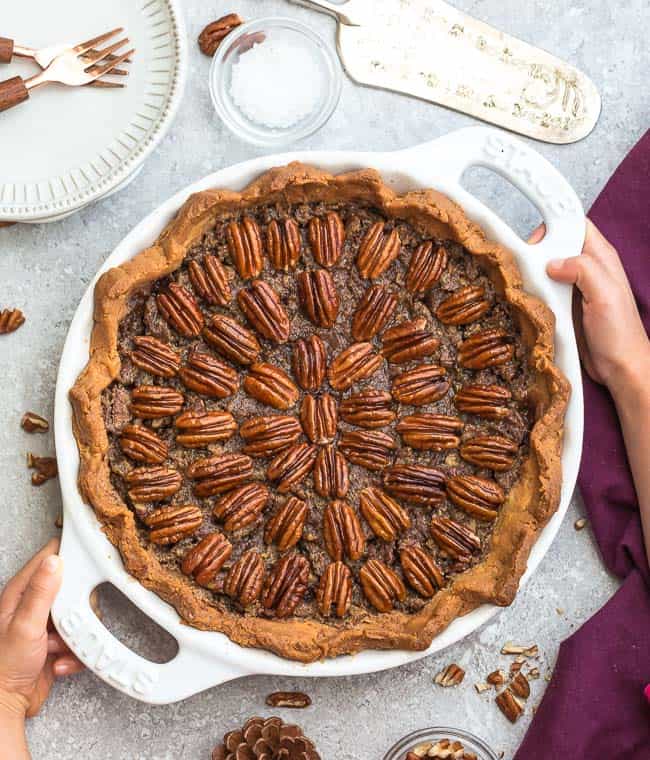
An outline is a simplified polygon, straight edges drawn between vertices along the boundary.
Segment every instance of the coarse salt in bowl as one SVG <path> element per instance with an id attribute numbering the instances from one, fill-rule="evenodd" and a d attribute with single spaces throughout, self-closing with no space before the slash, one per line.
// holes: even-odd
<path id="1" fill-rule="evenodd" d="M 210 91 L 216 111 L 225 124 L 238 136 L 252 143 L 264 146 L 286 145 L 314 133 L 327 121 L 338 104 L 341 88 L 341 71 L 336 54 L 319 35 L 303 24 L 288 18 L 266 18 L 240 25 L 223 40 L 213 59 L 210 74 Z"/>

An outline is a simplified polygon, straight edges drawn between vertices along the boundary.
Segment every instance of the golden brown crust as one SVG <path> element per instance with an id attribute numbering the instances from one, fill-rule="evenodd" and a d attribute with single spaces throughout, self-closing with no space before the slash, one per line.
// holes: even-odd
<path id="1" fill-rule="evenodd" d="M 454 619 L 487 602 L 506 606 L 513 601 L 535 539 L 559 505 L 563 422 L 571 386 L 554 364 L 554 315 L 542 302 L 523 291 L 520 273 L 509 251 L 493 242 L 451 200 L 432 190 L 412 192 L 398 198 L 372 169 L 334 176 L 310 166 L 295 163 L 265 173 L 240 193 L 223 190 L 210 190 L 192 195 L 154 244 L 129 261 L 105 273 L 97 282 L 90 359 L 70 393 L 73 410 L 73 426 L 80 453 L 79 488 L 84 498 L 91 503 L 110 541 L 119 549 L 128 572 L 174 607 L 184 620 L 196 628 L 223 632 L 239 645 L 265 648 L 287 658 L 308 662 L 369 648 L 423 650 Z M 403 218 L 433 236 L 455 240 L 484 263 L 499 293 L 510 303 L 529 352 L 538 417 L 530 434 L 530 451 L 519 478 L 502 507 L 492 535 L 490 550 L 479 564 L 458 576 L 415 615 L 398 612 L 358 615 L 351 627 L 339 628 L 314 621 L 293 620 L 283 621 L 237 615 L 208 606 L 194 594 L 191 584 L 164 568 L 139 540 L 133 514 L 112 487 L 107 456 L 109 444 L 102 413 L 101 392 L 119 375 L 118 329 L 131 293 L 179 268 L 189 249 L 222 213 L 279 201 L 294 203 L 316 201 L 335 202 L 358 200 L 369 202 L 387 216 Z"/>

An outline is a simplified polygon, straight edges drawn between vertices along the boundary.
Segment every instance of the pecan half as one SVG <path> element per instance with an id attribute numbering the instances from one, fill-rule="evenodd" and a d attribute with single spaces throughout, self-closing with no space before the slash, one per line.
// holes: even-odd
<path id="1" fill-rule="evenodd" d="M 357 256 L 356 263 L 359 272 L 362 277 L 368 279 L 373 279 L 382 275 L 399 255 L 401 248 L 401 241 L 396 227 L 386 232 L 384 222 L 378 221 L 370 227 L 361 242 Z"/>
<path id="2" fill-rule="evenodd" d="M 242 279 L 257 277 L 263 269 L 262 241 L 259 227 L 254 219 L 245 216 L 238 222 L 232 222 L 227 226 L 226 236 L 229 252 L 237 271 Z"/>
<path id="3" fill-rule="evenodd" d="M 374 374 L 383 365 L 383 357 L 375 352 L 373 344 L 366 342 L 352 344 L 341 352 L 331 363 L 328 373 L 330 384 L 335 390 L 342 391 L 346 390 L 356 383 Z"/>
<path id="4" fill-rule="evenodd" d="M 180 356 L 167 344 L 152 336 L 135 336 L 133 340 L 134 348 L 130 355 L 134 364 L 145 371 L 153 375 L 169 378 L 174 377 L 177 373 L 181 364 Z"/>
<path id="5" fill-rule="evenodd" d="M 448 497 L 457 506 L 478 519 L 489 521 L 496 519 L 498 515 L 497 508 L 503 503 L 505 496 L 502 488 L 494 481 L 471 475 L 461 475 L 448 479 L 446 485 Z"/>
<path id="6" fill-rule="evenodd" d="M 454 403 L 459 411 L 477 415 L 489 419 L 502 419 L 511 414 L 507 404 L 513 396 L 507 388 L 495 385 L 485 385 L 475 384 L 465 386 L 458 391 L 454 399 Z"/>
<path id="7" fill-rule="evenodd" d="M 243 448 L 244 452 L 257 457 L 269 456 L 293 444 L 301 435 L 301 426 L 295 417 L 277 415 L 269 416 L 254 417 L 245 421 L 240 428 L 240 433 L 246 444 Z"/>
<path id="8" fill-rule="evenodd" d="M 298 225 L 291 217 L 279 222 L 275 219 L 270 222 L 267 231 L 267 254 L 274 269 L 286 272 L 295 268 L 301 254 L 301 237 Z"/>
<path id="9" fill-rule="evenodd" d="M 490 302 L 486 299 L 485 289 L 481 286 L 469 285 L 455 292 L 440 303 L 435 312 L 439 320 L 445 324 L 454 325 L 465 325 L 476 321 L 486 314 L 490 308 Z"/>
<path id="10" fill-rule="evenodd" d="M 447 265 L 448 257 L 447 250 L 442 246 L 434 247 L 433 241 L 424 241 L 414 252 L 409 263 L 406 278 L 406 289 L 412 293 L 423 293 L 433 286 L 440 278 Z"/>
<path id="11" fill-rule="evenodd" d="M 482 435 L 463 442 L 460 448 L 460 454 L 463 459 L 479 467 L 500 471 L 506 471 L 512 467 L 517 457 L 518 447 L 514 441 L 501 436 Z"/>
<path id="12" fill-rule="evenodd" d="M 197 336 L 201 331 L 204 325 L 204 317 L 192 293 L 180 284 L 173 282 L 155 298 L 158 308 L 162 315 L 171 327 L 184 337 L 188 338 Z"/>
<path id="13" fill-rule="evenodd" d="M 314 325 L 326 328 L 332 327 L 336 320 L 340 304 L 340 300 L 331 274 L 324 269 L 306 271 L 299 273 L 296 278 L 299 301 L 305 314 Z"/>
<path id="14" fill-rule="evenodd" d="M 452 663 L 447 666 L 435 676 L 434 681 L 437 685 L 447 688 L 459 685 L 464 680 L 465 672 L 462 668 L 455 663 Z"/>
<path id="15" fill-rule="evenodd" d="M 387 360 L 392 363 L 403 363 L 429 356 L 435 352 L 439 345 L 439 341 L 426 327 L 427 322 L 423 317 L 410 321 L 405 321 L 386 331 L 382 337 L 382 353 Z"/>
<path id="16" fill-rule="evenodd" d="M 321 386 L 326 374 L 327 357 L 324 343 L 320 337 L 312 334 L 309 338 L 297 340 L 293 345 L 292 366 L 294 376 L 298 383 L 304 390 L 317 391 Z"/>
<path id="17" fill-rule="evenodd" d="M 245 455 L 237 453 L 232 453 L 196 459 L 187 467 L 186 474 L 188 478 L 198 481 L 194 486 L 194 494 L 198 497 L 203 498 L 226 492 L 242 484 L 251 478 L 253 471 L 253 463 L 251 458 Z"/>
<path id="18" fill-rule="evenodd" d="M 369 559 L 359 572 L 359 578 L 365 595 L 369 602 L 380 612 L 388 612 L 392 610 L 396 601 L 404 601 L 406 597 L 406 589 L 403 582 L 396 573 L 381 561 L 374 559 Z"/>
<path id="19" fill-rule="evenodd" d="M 376 284 L 369 287 L 365 292 L 354 314 L 352 321 L 352 336 L 357 341 L 368 341 L 381 331 L 389 322 L 397 306 L 398 297 L 385 286 Z"/>
<path id="20" fill-rule="evenodd" d="M 224 592 L 243 607 L 247 607 L 257 601 L 261 592 L 264 578 L 264 562 L 257 551 L 250 549 L 243 554 L 232 566 L 227 576 L 224 586 Z"/>
<path id="21" fill-rule="evenodd" d="M 237 299 L 240 307 L 253 328 L 262 336 L 277 343 L 283 343 L 287 341 L 290 331 L 290 323 L 289 318 L 275 290 L 265 282 L 260 280 L 254 280 L 248 289 L 243 289 L 238 292 Z"/>
<path id="22" fill-rule="evenodd" d="M 411 503 L 427 506 L 439 506 L 444 502 L 445 494 L 444 488 L 445 478 L 445 473 L 436 468 L 419 465 L 396 465 L 388 468 L 384 473 L 383 480 L 385 489 L 391 494 Z"/>
<path id="23" fill-rule="evenodd" d="M 298 443 L 284 450 L 273 459 L 267 468 L 267 477 L 272 480 L 278 481 L 277 486 L 278 492 L 283 493 L 289 491 L 303 480 L 313 468 L 317 453 L 316 447 L 305 443 Z"/>
<path id="24" fill-rule="evenodd" d="M 188 275 L 194 290 L 203 300 L 212 305 L 226 306 L 231 300 L 231 291 L 226 271 L 221 262 L 215 255 L 206 254 L 200 263 L 196 258 L 188 263 Z"/>
<path id="25" fill-rule="evenodd" d="M 303 399 L 301 407 L 300 417 L 305 433 L 312 443 L 323 444 L 330 442 L 335 437 L 337 430 L 338 417 L 336 400 L 330 395 L 326 393 L 317 397 L 306 395 Z"/>
<path id="26" fill-rule="evenodd" d="M 403 417 L 398 423 L 396 428 L 405 443 L 413 448 L 421 450 L 440 451 L 456 448 L 460 445 L 460 437 L 464 424 L 459 418 L 451 416 L 424 413 Z"/>
<path id="27" fill-rule="evenodd" d="M 358 517 L 350 504 L 341 500 L 336 500 L 326 506 L 323 516 L 323 535 L 325 547 L 332 560 L 339 561 L 346 557 L 350 560 L 358 560 L 365 553 L 365 537 Z"/>
<path id="28" fill-rule="evenodd" d="M 184 574 L 194 577 L 195 581 L 201 586 L 208 587 L 213 584 L 219 572 L 232 553 L 232 544 L 221 534 L 216 532 L 207 535 L 196 545 L 187 551 L 181 563 L 181 569 Z"/>
<path id="29" fill-rule="evenodd" d="M 57 477 L 58 473 L 57 461 L 55 457 L 45 457 L 37 456 L 30 452 L 28 452 L 26 457 L 27 461 L 27 468 L 36 470 L 31 477 L 31 483 L 35 486 L 40 486 L 51 479 Z"/>
<path id="30" fill-rule="evenodd" d="M 326 446 L 319 449 L 315 463 L 313 476 L 315 491 L 324 498 L 344 498 L 349 490 L 349 471 L 346 459 L 334 446 Z"/>
<path id="31" fill-rule="evenodd" d="M 143 385 L 132 389 L 131 396 L 130 410 L 134 417 L 144 419 L 156 419 L 173 415 L 180 411 L 184 402 L 184 396 L 179 392 L 167 387 Z"/>
<path id="32" fill-rule="evenodd" d="M 216 502 L 213 511 L 215 518 L 223 522 L 224 531 L 230 532 L 238 530 L 258 521 L 270 495 L 268 488 L 258 483 L 251 483 L 239 487 L 230 491 Z"/>
<path id="33" fill-rule="evenodd" d="M 156 467 L 139 467 L 132 470 L 125 475 L 125 481 L 128 487 L 128 495 L 132 502 L 139 503 L 161 501 L 171 496 L 180 490 L 182 483 L 182 477 L 174 468 L 158 466 Z"/>
<path id="34" fill-rule="evenodd" d="M 132 460 L 149 464 L 160 464 L 168 457 L 169 449 L 167 443 L 160 439 L 152 430 L 142 425 L 128 425 L 123 428 L 119 440 L 121 451 Z"/>
<path id="35" fill-rule="evenodd" d="M 500 365 L 511 361 L 514 355 L 513 338 L 500 329 L 489 329 L 474 334 L 464 340 L 460 345 L 458 351 L 458 361 L 464 368 L 478 370 Z"/>
<path id="36" fill-rule="evenodd" d="M 454 559 L 467 562 L 481 550 L 481 542 L 479 536 L 465 526 L 446 517 L 433 517 L 430 526 L 430 532 L 433 539 L 446 554 Z"/>
<path id="37" fill-rule="evenodd" d="M 233 368 L 215 358 L 212 354 L 194 349 L 187 358 L 186 364 L 179 371 L 179 378 L 186 387 L 200 394 L 215 398 L 225 398 L 235 393 L 239 385 L 239 375 Z"/>
<path id="38" fill-rule="evenodd" d="M 215 410 L 206 412 L 188 411 L 175 418 L 174 423 L 177 430 L 176 437 L 176 442 L 180 445 L 187 448 L 202 448 L 216 442 L 229 439 L 237 430 L 237 425 L 231 413 L 224 411 Z"/>
<path id="39" fill-rule="evenodd" d="M 295 404 L 299 397 L 299 392 L 296 386 L 285 372 L 277 366 L 267 363 L 255 363 L 250 368 L 249 373 L 243 383 L 244 390 L 252 397 L 263 403 L 278 409 L 286 410 Z"/>
<path id="40" fill-rule="evenodd" d="M 418 406 L 432 403 L 442 398 L 449 390 L 451 386 L 445 368 L 432 365 L 422 364 L 394 378 L 392 382 L 392 396 L 401 403 Z"/>
<path id="41" fill-rule="evenodd" d="M 25 317 L 23 313 L 20 309 L 15 308 L 11 309 L 3 309 L 0 313 L 0 335 L 9 334 L 17 330 L 25 321 Z"/>
<path id="42" fill-rule="evenodd" d="M 510 690 L 515 694 L 515 696 L 521 699 L 528 699 L 531 693 L 529 681 L 522 672 L 518 672 L 511 681 L 509 685 Z"/>
<path id="43" fill-rule="evenodd" d="M 309 574 L 309 562 L 305 557 L 299 554 L 287 554 L 279 559 L 266 581 L 262 603 L 265 609 L 269 611 L 273 610 L 277 618 L 285 618 L 291 615 L 302 600 L 307 589 Z"/>
<path id="44" fill-rule="evenodd" d="M 497 696 L 495 701 L 500 710 L 511 723 L 516 723 L 523 713 L 524 709 L 522 704 L 509 688 L 507 688 Z"/>
<path id="45" fill-rule="evenodd" d="M 27 411 L 22 416 L 20 424 L 22 429 L 31 434 L 36 433 L 45 433 L 49 431 L 50 426 L 48 421 L 41 416 L 31 411 Z"/>
<path id="46" fill-rule="evenodd" d="M 353 395 L 340 402 L 339 412 L 342 418 L 348 423 L 369 429 L 381 428 L 396 420 L 396 413 L 391 409 L 392 395 L 386 391 L 369 389 Z"/>
<path id="47" fill-rule="evenodd" d="M 392 455 L 397 446 L 394 438 L 386 433 L 375 430 L 356 430 L 343 433 L 339 443 L 339 450 L 352 463 L 372 471 L 380 471 L 389 465 L 392 460 Z"/>
<path id="48" fill-rule="evenodd" d="M 336 212 L 332 211 L 321 217 L 314 217 L 310 220 L 308 230 L 309 240 L 314 258 L 320 266 L 329 267 L 334 266 L 340 258 L 345 240 L 345 229 L 342 221 Z"/>
<path id="49" fill-rule="evenodd" d="M 352 578 L 350 570 L 343 562 L 337 561 L 329 564 L 326 568 L 320 579 L 316 594 L 319 610 L 324 617 L 328 617 L 333 614 L 341 619 L 347 615 L 351 603 L 352 593 Z"/>
<path id="50" fill-rule="evenodd" d="M 199 36 L 198 42 L 201 52 L 210 57 L 213 56 L 223 39 L 234 29 L 243 23 L 242 19 L 235 13 L 231 13 L 224 16 L 216 21 L 212 22 L 205 27 Z"/>
<path id="51" fill-rule="evenodd" d="M 226 358 L 238 364 L 249 365 L 257 359 L 261 350 L 260 344 L 254 334 L 234 319 L 216 313 L 212 318 L 210 322 L 203 332 L 203 336 L 208 343 Z"/>
<path id="52" fill-rule="evenodd" d="M 421 546 L 414 545 L 401 548 L 400 559 L 405 578 L 411 587 L 424 598 L 430 598 L 435 594 L 436 590 L 442 587 L 444 580 L 443 573 L 428 553 L 427 554 Z"/>
<path id="53" fill-rule="evenodd" d="M 169 545 L 194 534 L 200 527 L 203 521 L 203 516 L 199 507 L 194 505 L 174 505 L 163 507 L 152 512 L 144 518 L 144 523 L 150 529 L 149 539 L 152 543 L 160 545 Z"/>
<path id="54" fill-rule="evenodd" d="M 359 499 L 361 512 L 376 536 L 385 541 L 393 541 L 399 533 L 409 528 L 411 523 L 408 513 L 404 508 L 382 490 L 374 486 L 362 489 Z"/>
<path id="55" fill-rule="evenodd" d="M 309 707 L 312 703 L 311 698 L 305 693 L 294 691 L 289 692 L 275 692 L 267 696 L 265 701 L 268 706 L 274 707 L 294 709 L 303 709 Z"/>
<path id="56" fill-rule="evenodd" d="M 274 515 L 268 520 L 264 533 L 264 539 L 267 544 L 275 543 L 280 551 L 284 551 L 295 546 L 301 539 L 308 511 L 307 503 L 296 497 L 292 496 L 278 508 Z"/>

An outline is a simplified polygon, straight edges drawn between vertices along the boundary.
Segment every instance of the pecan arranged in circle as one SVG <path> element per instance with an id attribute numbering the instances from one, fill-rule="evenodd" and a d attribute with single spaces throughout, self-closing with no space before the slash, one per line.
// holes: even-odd
<path id="1" fill-rule="evenodd" d="M 175 505 L 163 507 L 148 514 L 144 519 L 145 524 L 149 529 L 149 539 L 152 543 L 160 545 L 167 545 L 175 543 L 186 537 L 193 535 L 200 527 L 203 521 L 203 515 L 199 507 L 192 505 Z"/>
<path id="2" fill-rule="evenodd" d="M 339 449 L 350 462 L 372 471 L 380 471 L 389 465 L 392 459 L 393 452 L 398 448 L 394 438 L 388 434 L 381 431 L 367 430 L 356 430 L 343 433 L 339 445 Z"/>
<path id="3" fill-rule="evenodd" d="M 343 562 L 337 561 L 329 564 L 326 568 L 320 579 L 316 594 L 319 610 L 324 617 L 328 617 L 333 614 L 337 617 L 342 618 L 348 613 L 352 596 L 352 578 L 350 570 Z"/>
<path id="4" fill-rule="evenodd" d="M 232 545 L 222 534 L 214 532 L 206 536 L 186 553 L 181 564 L 182 573 L 193 576 L 198 584 L 205 587 L 210 587 L 215 581 L 218 574 L 232 553 Z"/>
<path id="5" fill-rule="evenodd" d="M 306 558 L 299 554 L 287 554 L 279 559 L 268 578 L 265 584 L 262 602 L 265 610 L 274 611 L 276 618 L 285 618 L 291 615 L 302 600 L 307 589 L 309 574 L 309 564 Z"/>
<path id="6" fill-rule="evenodd" d="M 426 241 L 419 246 L 412 255 L 406 275 L 406 289 L 413 294 L 423 293 L 433 286 L 440 278 L 447 265 L 448 257 L 446 249 L 442 246 L 434 247 L 433 241 Z"/>
<path id="7" fill-rule="evenodd" d="M 396 295 L 383 285 L 372 285 L 365 292 L 352 319 L 352 336 L 357 341 L 366 341 L 371 339 L 383 329 L 389 322 L 397 306 L 398 300 Z"/>
<path id="8" fill-rule="evenodd" d="M 342 418 L 348 423 L 369 429 L 385 427 L 396 419 L 396 413 L 391 409 L 392 397 L 388 392 L 370 389 L 352 395 L 341 401 L 339 411 Z"/>
<path id="9" fill-rule="evenodd" d="M 264 457 L 272 455 L 294 443 L 300 437 L 302 430 L 298 421 L 295 417 L 276 415 L 250 418 L 243 423 L 240 428 L 240 433 L 246 444 L 242 449 L 245 453 L 258 457 Z"/>
<path id="10" fill-rule="evenodd" d="M 226 271 L 219 259 L 211 254 L 206 254 L 200 263 L 197 259 L 190 261 L 188 265 L 188 275 L 194 290 L 198 296 L 211 305 L 227 306 L 231 299 L 231 291 Z"/>
<path id="11" fill-rule="evenodd" d="M 483 435 L 475 437 L 464 442 L 460 448 L 460 454 L 463 459 L 479 467 L 491 469 L 495 471 L 506 471 L 514 465 L 519 448 L 515 442 L 502 436 Z"/>
<path id="12" fill-rule="evenodd" d="M 432 365 L 422 364 L 394 378 L 392 385 L 392 396 L 401 403 L 418 406 L 433 403 L 446 395 L 450 388 L 450 383 L 445 368 Z"/>
<path id="13" fill-rule="evenodd" d="M 399 255 L 401 248 L 401 243 L 399 234 L 396 228 L 386 231 L 384 222 L 376 222 L 368 230 L 360 245 L 356 261 L 357 268 L 361 276 L 366 279 L 373 279 L 379 277 L 386 271 Z"/>
<path id="14" fill-rule="evenodd" d="M 251 483 L 231 490 L 216 503 L 213 510 L 214 517 L 223 522 L 223 529 L 228 532 L 236 531 L 258 521 L 270 495 L 268 488 L 258 483 Z"/>
<path id="15" fill-rule="evenodd" d="M 226 492 L 242 484 L 251 478 L 253 471 L 252 459 L 246 455 L 233 453 L 213 456 L 197 459 L 189 465 L 186 471 L 187 477 L 198 482 L 194 486 L 194 494 L 201 498 L 209 497 Z"/>
<path id="16" fill-rule="evenodd" d="M 272 220 L 267 229 L 267 251 L 271 264 L 275 270 L 286 271 L 295 269 L 301 253 L 301 240 L 300 233 L 297 223 L 292 219 L 287 219 L 280 223 L 276 220 Z"/>
<path id="17" fill-rule="evenodd" d="M 337 317 L 340 304 L 338 293 L 331 274 L 325 269 L 302 271 L 296 278 L 298 295 L 301 306 L 306 315 L 314 325 L 325 328 L 332 327 Z"/>
<path id="18" fill-rule="evenodd" d="M 175 376 L 180 368 L 181 362 L 180 356 L 167 344 L 152 336 L 135 336 L 133 339 L 134 349 L 131 353 L 131 358 L 134 364 L 145 371 L 156 376 L 170 378 Z"/>
<path id="19" fill-rule="evenodd" d="M 414 545 L 405 547 L 400 551 L 400 559 L 405 578 L 409 584 L 417 593 L 426 598 L 431 598 L 437 589 L 442 587 L 444 580 L 442 572 L 432 558 L 419 546 Z"/>
<path id="20" fill-rule="evenodd" d="M 443 517 L 435 517 L 431 519 L 430 530 L 431 536 L 441 549 L 452 558 L 464 562 L 469 562 L 474 554 L 478 553 L 481 548 L 481 542 L 479 536 L 465 526 L 453 520 Z"/>
<path id="21" fill-rule="evenodd" d="M 349 471 L 346 458 L 332 445 L 320 448 L 317 455 L 314 468 L 314 488 L 319 495 L 325 498 L 344 498 L 349 491 Z"/>
<path id="22" fill-rule="evenodd" d="M 467 286 L 457 291 L 440 303 L 435 313 L 441 322 L 451 325 L 464 325 L 477 321 L 489 311 L 491 303 L 486 299 L 485 289 L 481 286 Z"/>
<path id="23" fill-rule="evenodd" d="M 255 335 L 234 319 L 217 314 L 212 317 L 210 322 L 203 331 L 203 336 L 208 343 L 226 358 L 239 364 L 248 365 L 254 363 L 262 349 Z"/>
<path id="24" fill-rule="evenodd" d="M 430 356 L 436 351 L 439 345 L 439 341 L 431 332 L 426 329 L 426 321 L 423 317 L 410 321 L 406 321 L 386 331 L 382 337 L 382 354 L 391 363 L 403 363 Z"/>
<path id="25" fill-rule="evenodd" d="M 250 549 L 243 554 L 233 565 L 228 573 L 224 587 L 224 592 L 244 608 L 256 602 L 261 593 L 264 577 L 264 562 L 257 551 Z"/>
<path id="26" fill-rule="evenodd" d="M 173 415 L 180 411 L 184 402 L 184 395 L 168 387 L 143 385 L 134 388 L 131 394 L 130 410 L 134 417 L 144 419 L 157 419 Z"/>
<path id="27" fill-rule="evenodd" d="M 330 442 L 336 435 L 338 419 L 337 406 L 336 402 L 330 394 L 326 393 L 317 397 L 305 395 L 301 406 L 300 419 L 306 435 L 314 444 L 324 444 Z"/>
<path id="28" fill-rule="evenodd" d="M 404 601 L 406 597 L 406 589 L 403 582 L 395 572 L 381 561 L 374 559 L 369 559 L 359 572 L 359 578 L 365 595 L 370 603 L 380 612 L 388 612 L 393 609 L 396 601 Z"/>
<path id="29" fill-rule="evenodd" d="M 408 502 L 425 506 L 440 506 L 444 502 L 445 496 L 444 486 L 445 482 L 445 473 L 436 468 L 419 465 L 395 465 L 385 470 L 383 477 L 384 487 L 391 494 Z"/>
<path id="30" fill-rule="evenodd" d="M 235 13 L 230 13 L 207 25 L 199 35 L 198 42 L 201 52 L 210 57 L 214 55 L 222 40 L 234 29 L 243 23 L 242 19 Z"/>
<path id="31" fill-rule="evenodd" d="M 182 485 L 182 477 L 174 468 L 158 466 L 156 467 L 139 467 L 132 470 L 125 475 L 125 479 L 128 489 L 128 495 L 132 502 L 141 503 L 160 501 L 172 496 L 179 491 Z"/>
<path id="32" fill-rule="evenodd" d="M 411 523 L 408 513 L 403 507 L 382 490 L 376 487 L 367 487 L 360 492 L 360 511 L 377 537 L 386 541 L 393 541 L 399 533 L 409 528 Z"/>
<path id="33" fill-rule="evenodd" d="M 456 448 L 460 445 L 460 437 L 463 427 L 463 423 L 459 418 L 445 415 L 425 413 L 403 417 L 397 425 L 397 430 L 405 443 L 413 448 L 421 450 L 441 451 Z"/>
<path id="34" fill-rule="evenodd" d="M 359 560 L 365 551 L 365 539 L 359 519 L 351 505 L 343 500 L 332 501 L 326 508 L 323 517 L 323 536 L 326 550 L 333 560 L 340 561 L 345 557 L 350 560 Z"/>
<path id="35" fill-rule="evenodd" d="M 188 357 L 186 363 L 179 371 L 179 377 L 182 383 L 189 389 L 206 396 L 214 398 L 225 398 L 235 393 L 239 385 L 239 375 L 233 368 L 215 358 L 212 354 L 194 349 Z"/>
<path id="36" fill-rule="evenodd" d="M 504 364 L 512 360 L 514 356 L 513 339 L 501 329 L 489 329 L 474 334 L 462 342 L 458 350 L 458 358 L 461 365 L 468 369 L 480 370 Z"/>
<path id="37" fill-rule="evenodd" d="M 277 481 L 277 490 L 281 493 L 289 491 L 303 480 L 311 471 L 314 465 L 317 453 L 316 447 L 305 443 L 300 443 L 285 449 L 272 460 L 267 469 L 267 478 Z"/>
<path id="38" fill-rule="evenodd" d="M 465 413 L 475 414 L 484 418 L 498 420 L 507 417 L 510 413 L 508 403 L 512 397 L 511 392 L 506 388 L 496 385 L 485 385 L 476 384 L 464 386 L 454 397 L 454 402 L 458 410 Z"/>
<path id="39" fill-rule="evenodd" d="M 203 448 L 220 441 L 229 439 L 237 430 L 237 423 L 229 412 L 215 410 L 206 412 L 188 411 L 177 416 L 174 422 L 177 430 L 176 437 L 176 442 L 180 445 L 187 448 Z"/>
<path id="40" fill-rule="evenodd" d="M 312 334 L 309 338 L 296 341 L 293 346 L 292 363 L 292 370 L 299 385 L 306 391 L 314 391 L 320 388 L 324 380 L 327 369 L 327 359 L 325 347 L 321 337 Z"/>
<path id="41" fill-rule="evenodd" d="M 249 279 L 259 276 L 263 268 L 262 241 L 259 227 L 253 218 L 245 216 L 240 222 L 232 222 L 228 225 L 226 234 L 229 252 L 238 273 L 242 279 Z"/>
<path id="42" fill-rule="evenodd" d="M 451 501 L 457 506 L 478 519 L 489 521 L 495 519 L 498 515 L 497 508 L 503 503 L 505 496 L 502 488 L 494 481 L 472 475 L 454 476 L 446 481 L 446 486 L 448 495 Z"/>
<path id="43" fill-rule="evenodd" d="M 260 280 L 254 280 L 248 289 L 243 289 L 238 292 L 237 298 L 239 305 L 250 324 L 260 335 L 276 343 L 283 343 L 288 340 L 290 329 L 290 323 L 289 318 L 275 290 L 265 282 Z"/>
<path id="44" fill-rule="evenodd" d="M 264 539 L 267 544 L 275 543 L 280 551 L 284 551 L 295 546 L 301 539 L 308 510 L 307 504 L 302 500 L 292 496 L 278 508 L 274 515 L 268 520 L 264 533 Z"/>
<path id="45" fill-rule="evenodd" d="M 285 372 L 277 366 L 266 363 L 255 363 L 250 368 L 249 373 L 243 383 L 244 390 L 251 396 L 261 402 L 278 409 L 286 410 L 295 404 L 299 397 L 299 392 L 296 386 Z"/>
<path id="46" fill-rule="evenodd" d="M 341 352 L 331 363 L 328 373 L 330 384 L 335 390 L 342 391 L 346 390 L 356 383 L 374 374 L 383 365 L 383 358 L 375 352 L 373 344 L 366 342 L 352 344 Z"/>
<path id="47" fill-rule="evenodd" d="M 185 287 L 172 281 L 156 298 L 157 305 L 161 313 L 168 323 L 183 337 L 190 338 L 199 335 L 204 325 L 204 317 L 193 295 Z"/>
<path id="48" fill-rule="evenodd" d="M 161 464 L 169 455 L 169 446 L 151 430 L 143 425 L 128 425 L 123 428 L 119 440 L 121 451 L 132 460 L 149 464 Z"/>
<path id="49" fill-rule="evenodd" d="M 345 230 L 339 215 L 335 212 L 328 212 L 324 217 L 313 217 L 310 221 L 308 230 L 309 240 L 314 258 L 320 266 L 331 267 L 337 263 L 341 255 L 345 239 Z"/>

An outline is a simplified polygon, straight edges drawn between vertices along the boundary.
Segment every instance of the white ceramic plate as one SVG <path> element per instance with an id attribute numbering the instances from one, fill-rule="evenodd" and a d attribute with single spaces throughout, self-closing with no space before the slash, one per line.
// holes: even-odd
<path id="1" fill-rule="evenodd" d="M 123 25 L 136 51 L 124 89 L 70 88 L 54 85 L 37 89 L 27 102 L 0 115 L 0 221 L 46 221 L 64 216 L 112 192 L 134 173 L 160 141 L 173 120 L 183 92 L 187 62 L 186 35 L 177 0 L 36 0 L 4 4 L 0 18 L 0 33 L 30 48 L 56 43 L 76 43 Z M 27 77 L 39 71 L 34 62 L 15 59 L 11 64 L 0 66 L 0 80 L 18 74 Z"/>
<path id="2" fill-rule="evenodd" d="M 68 393 L 87 360 L 92 321 L 94 280 L 86 292 L 72 322 L 61 360 L 55 400 L 55 432 L 64 510 L 62 549 L 66 569 L 62 589 L 53 607 L 53 619 L 64 640 L 88 667 L 119 690 L 150 703 L 171 703 L 238 676 L 266 673 L 302 676 L 339 676 L 370 672 L 398 666 L 436 652 L 470 634 L 496 614 L 498 607 L 487 604 L 456 620 L 424 652 L 369 651 L 305 665 L 281 658 L 267 651 L 242 648 L 220 633 L 200 631 L 182 623 L 174 609 L 126 573 L 118 553 L 105 537 L 91 508 L 83 503 L 77 490 L 78 452 L 72 429 Z M 579 254 L 584 239 L 585 219 L 578 197 L 556 169 L 531 148 L 505 133 L 481 127 L 461 130 L 429 143 L 395 153 L 305 152 L 262 157 L 217 172 L 181 191 L 141 222 L 114 251 L 97 275 L 126 261 L 151 244 L 191 193 L 215 187 L 240 189 L 268 168 L 299 159 L 335 172 L 374 166 L 399 193 L 412 189 L 434 187 L 457 201 L 491 238 L 508 247 L 516 256 L 527 290 L 543 299 L 556 314 L 556 362 L 570 380 L 573 390 L 566 418 L 563 457 L 563 481 L 560 506 L 533 548 L 522 584 L 534 571 L 549 548 L 561 524 L 575 486 L 582 446 L 583 414 L 581 375 L 571 316 L 571 288 L 554 283 L 545 275 L 545 264 L 559 252 L 566 256 Z M 94 614 L 88 601 L 91 590 L 104 581 L 112 582 L 142 610 L 178 640 L 179 654 L 167 664 L 154 664 L 138 656 L 113 637 Z M 522 241 L 499 217 L 461 187 L 462 172 L 477 164 L 502 174 L 525 193 L 542 213 L 548 232 L 543 242 L 533 247 Z"/>

